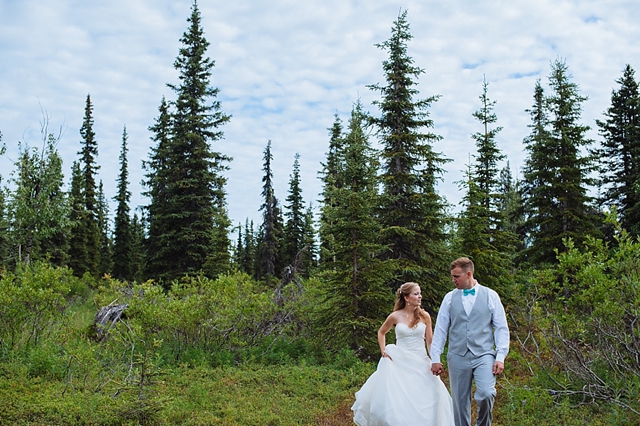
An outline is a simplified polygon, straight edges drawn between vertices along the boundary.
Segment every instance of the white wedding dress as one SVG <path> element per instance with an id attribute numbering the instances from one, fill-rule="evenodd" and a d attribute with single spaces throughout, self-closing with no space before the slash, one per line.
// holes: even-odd
<path id="1" fill-rule="evenodd" d="M 385 351 L 393 359 L 381 358 L 377 369 L 355 395 L 356 399 L 352 407 L 354 414 L 354 422 L 359 426 L 454 426 L 451 398 L 443 382 L 431 372 L 431 361 L 427 354 L 424 339 L 426 325 L 421 322 L 413 329 L 400 322 L 396 327 L 396 344 L 387 345 Z"/>

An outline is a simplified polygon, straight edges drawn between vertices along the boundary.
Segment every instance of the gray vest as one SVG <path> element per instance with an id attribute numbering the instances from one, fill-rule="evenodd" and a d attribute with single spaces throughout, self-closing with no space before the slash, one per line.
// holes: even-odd
<path id="1" fill-rule="evenodd" d="M 492 321 L 492 315 L 488 305 L 488 299 L 489 291 L 485 288 L 481 286 L 476 286 L 477 293 L 474 305 L 469 315 L 465 311 L 462 303 L 463 291 L 455 291 L 452 296 L 450 308 L 449 351 L 458 355 L 464 356 L 468 350 L 472 352 L 474 356 L 479 356 L 489 353 L 494 353 L 494 345 Z"/>

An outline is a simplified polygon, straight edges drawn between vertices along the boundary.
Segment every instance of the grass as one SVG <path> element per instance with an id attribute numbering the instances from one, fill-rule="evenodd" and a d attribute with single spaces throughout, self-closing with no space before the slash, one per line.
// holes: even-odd
<path id="1" fill-rule="evenodd" d="M 255 364 L 232 367 L 179 367 L 164 371 L 145 387 L 141 397 L 137 388 L 119 386 L 115 384 L 104 386 L 102 392 L 69 388 L 64 381 L 30 377 L 23 369 L 0 367 L 0 424 L 27 425 L 276 425 L 351 425 L 352 417 L 350 408 L 356 391 L 374 370 L 375 365 L 360 363 L 346 368 L 312 365 L 286 365 L 268 366 Z M 638 425 L 638 419 L 612 406 L 572 406 L 567 401 L 555 403 L 549 393 L 542 389 L 530 386 L 531 380 L 511 375 L 509 371 L 499 381 L 498 397 L 494 411 L 494 426 L 517 425 L 524 426 L 559 425 L 571 426 Z"/>
<path id="2" fill-rule="evenodd" d="M 276 425 L 349 424 L 351 417 L 350 406 L 355 391 L 370 372 L 369 366 L 363 364 L 358 367 L 342 370 L 319 366 L 252 366 L 213 368 L 178 368 L 157 376 L 154 383 L 146 386 L 141 399 L 137 388 L 116 389 L 115 385 L 103 388 L 106 392 L 72 391 L 61 381 L 44 380 L 39 377 L 0 377 L 0 423 L 19 425 L 68 425 L 75 424 L 98 425 L 132 424 L 185 425 Z"/>

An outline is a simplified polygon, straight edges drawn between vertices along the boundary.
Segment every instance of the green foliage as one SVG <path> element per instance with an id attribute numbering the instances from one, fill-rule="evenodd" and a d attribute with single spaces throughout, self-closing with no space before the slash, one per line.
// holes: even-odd
<path id="1" fill-rule="evenodd" d="M 271 151 L 271 141 L 269 140 L 264 150 L 263 163 L 263 170 L 264 174 L 262 179 L 263 185 L 262 192 L 263 202 L 259 210 L 262 211 L 262 222 L 260 226 L 257 245 L 255 264 L 256 271 L 255 276 L 260 279 L 264 278 L 269 286 L 271 279 L 279 277 L 283 268 L 282 247 L 283 219 L 273 187 L 273 174 L 271 166 L 273 159 Z"/>
<path id="2" fill-rule="evenodd" d="M 120 301 L 128 303 L 125 320 L 116 326 L 115 332 L 122 338 L 121 345 L 138 348 L 145 354 L 152 342 L 159 342 L 154 351 L 162 357 L 163 363 L 185 362 L 198 364 L 208 360 L 212 364 L 223 363 L 229 357 L 225 353 L 235 353 L 240 360 L 244 348 L 258 346 L 266 339 L 273 339 L 284 331 L 275 320 L 277 309 L 270 292 L 263 289 L 247 275 L 240 274 L 224 275 L 215 280 L 208 279 L 202 276 L 186 277 L 179 281 L 174 281 L 169 292 L 150 281 L 140 284 L 135 284 L 130 288 L 117 281 L 110 281 L 108 287 L 103 288 L 99 303 L 104 306 L 113 300 L 114 292 L 126 295 Z"/>
<path id="3" fill-rule="evenodd" d="M 263 287 L 242 273 L 212 280 L 197 276 L 174 282 L 168 293 L 152 282 L 132 286 L 107 277 L 93 294 L 86 291 L 97 286 L 89 274 L 78 280 L 70 270 L 33 262 L 30 268 L 20 267 L 13 273 L 4 273 L 0 282 L 2 299 L 0 377 L 0 423 L 20 425 L 37 424 L 151 425 L 192 424 L 285 425 L 308 424 L 349 424 L 353 395 L 375 369 L 375 363 L 360 362 L 356 352 L 345 347 L 327 350 L 327 336 L 321 335 L 313 318 L 322 296 L 322 284 L 315 280 L 306 281 L 302 289 L 293 284 L 281 289 L 284 302 L 274 303 L 272 289 Z M 550 355 L 552 341 L 537 340 L 546 351 L 544 367 L 531 362 L 532 353 L 515 346 L 508 359 L 506 377 L 501 379 L 495 411 L 496 424 L 554 424 L 581 425 L 587 417 L 592 425 L 633 424 L 638 416 L 621 405 L 613 406 L 601 400 L 598 405 L 576 406 L 588 401 L 573 394 L 563 398 L 561 390 L 574 390 L 565 370 Z M 608 252 L 604 246 L 594 245 L 592 260 L 570 250 L 562 262 L 564 270 L 541 271 L 532 286 L 544 278 L 567 284 L 576 301 L 557 304 L 579 320 L 557 315 L 564 328 L 580 323 L 580 337 L 594 339 L 588 332 L 598 315 L 613 324 L 626 308 L 606 313 L 617 305 L 632 306 L 628 285 L 638 281 L 638 242 L 626 241 L 617 252 Z M 88 328 L 98 307 L 115 301 L 130 303 L 123 319 L 112 328 L 106 341 L 99 343 L 88 339 Z M 539 321 L 527 323 L 538 339 L 551 323 L 551 317 L 544 317 L 541 302 L 531 311 Z M 11 348 L 4 336 L 22 319 L 23 339 Z M 600 284 L 626 301 L 606 304 L 608 295 L 597 289 Z M 632 380 L 624 380 L 620 374 L 619 382 L 632 400 Z M 616 271 L 615 277 L 603 281 L 600 271 Z M 584 288 L 572 278 L 574 274 L 592 290 Z M 589 306 L 597 306 L 586 315 L 577 315 Z M 544 294 L 551 302 L 560 298 L 549 292 Z M 566 388 L 552 387 L 560 380 Z M 34 329 L 36 338 L 25 341 Z M 598 348 L 588 346 L 587 355 Z M 618 278 L 623 286 L 612 285 Z M 584 322 L 591 315 L 594 319 L 592 323 Z"/>
<path id="4" fill-rule="evenodd" d="M 3 187 L 0 187 L 0 265 L 4 265 L 7 261 L 9 257 L 11 243 L 8 235 L 9 224 L 7 208 L 7 189 Z M 0 155 L 5 155 L 6 147 L 3 143 L 0 147 Z M 2 134 L 0 131 L 0 143 L 2 140 Z M 0 183 L 2 183 L 2 177 L 0 174 Z"/>
<path id="5" fill-rule="evenodd" d="M 157 124 L 151 128 L 158 146 L 152 150 L 147 166 L 147 184 L 152 203 L 148 206 L 149 234 L 149 244 L 147 268 L 147 275 L 168 282 L 185 274 L 195 275 L 202 273 L 213 277 L 228 271 L 230 264 L 230 242 L 228 234 L 230 223 L 227 212 L 224 187 L 227 181 L 222 174 L 227 168 L 226 164 L 231 158 L 211 149 L 211 144 L 223 138 L 223 133 L 218 129 L 231 118 L 221 112 L 220 103 L 216 98 L 219 90 L 210 87 L 210 77 L 214 62 L 205 56 L 209 43 L 204 37 L 199 8 L 194 0 L 191 15 L 188 19 L 190 26 L 180 39 L 182 45 L 174 65 L 179 74 L 180 84 L 169 84 L 176 94 L 176 100 L 167 104 L 163 99 Z"/>
<path id="6" fill-rule="evenodd" d="M 320 215 L 320 227 L 319 231 L 320 247 L 319 259 L 321 265 L 332 258 L 333 237 L 330 232 L 325 232 L 324 223 L 331 224 L 324 212 L 325 208 L 329 208 L 333 206 L 332 191 L 336 188 L 341 187 L 339 172 L 339 167 L 342 162 L 343 127 L 342 121 L 336 112 L 332 127 L 328 129 L 330 134 L 329 149 L 326 155 L 326 160 L 322 165 L 322 169 L 319 173 L 323 184 L 322 201 L 322 207 Z"/>
<path id="7" fill-rule="evenodd" d="M 469 167 L 465 181 L 461 182 L 461 186 L 467 189 L 462 201 L 464 209 L 459 216 L 457 243 L 453 246 L 459 253 L 472 259 L 475 264 L 475 275 L 482 284 L 494 289 L 503 295 L 511 294 L 513 285 L 512 268 L 512 260 L 515 253 L 516 236 L 507 225 L 506 193 L 502 191 L 498 163 L 506 157 L 498 149 L 495 138 L 501 127 L 489 128 L 498 121 L 493 109 L 496 103 L 488 98 L 488 83 L 483 81 L 483 92 L 480 97 L 481 107 L 473 114 L 483 127 L 483 131 L 473 134 L 472 138 L 476 141 L 477 153 L 475 162 Z"/>
<path id="8" fill-rule="evenodd" d="M 123 130 L 120 157 L 120 173 L 117 181 L 118 195 L 113 199 L 117 202 L 116 213 L 114 221 L 113 256 L 113 276 L 118 279 L 123 280 L 130 280 L 134 278 L 134 239 L 130 214 L 130 209 L 129 205 L 131 194 L 128 188 L 129 183 L 128 178 L 128 162 L 127 158 L 128 146 L 128 134 L 127 136 L 126 126 Z"/>
<path id="9" fill-rule="evenodd" d="M 5 230 L 13 244 L 13 262 L 23 262 L 28 264 L 33 260 L 50 260 L 55 264 L 62 264 L 66 255 L 63 245 L 56 244 L 58 238 L 66 236 L 70 226 L 69 215 L 70 211 L 67 198 L 62 190 L 63 183 L 62 160 L 56 148 L 59 139 L 47 131 L 46 123 L 42 129 L 43 145 L 41 149 L 25 147 L 19 144 L 19 157 L 15 165 L 17 169 L 11 181 L 14 185 L 10 191 L 6 206 L 9 225 L 9 229 Z"/>
<path id="10" fill-rule="evenodd" d="M 287 219 L 283 231 L 283 249 L 282 253 L 283 259 L 285 265 L 293 265 L 297 257 L 301 256 L 303 249 L 306 253 L 310 248 L 305 247 L 305 207 L 301 189 L 299 153 L 295 153 L 292 173 L 290 176 L 286 208 L 284 215 Z M 303 271 L 305 276 L 308 276 L 309 270 Z M 310 263 L 306 262 L 308 267 Z"/>
<path id="11" fill-rule="evenodd" d="M 0 280 L 0 345 L 3 351 L 2 356 L 8 356 L 9 351 L 17 351 L 26 350 L 38 344 L 42 339 L 57 333 L 64 318 L 61 314 L 65 311 L 67 304 L 67 299 L 74 294 L 82 293 L 82 284 L 72 275 L 72 271 L 66 268 L 55 268 L 41 262 L 37 262 L 31 265 L 19 264 L 15 272 L 4 272 Z"/>
<path id="12" fill-rule="evenodd" d="M 557 59 L 552 65 L 549 77 L 550 95 L 545 96 L 539 81 L 536 83 L 533 108 L 529 111 L 532 119 L 532 134 L 524 140 L 528 156 L 523 169 L 522 195 L 525 221 L 523 232 L 526 245 L 519 259 L 533 266 L 545 262 L 555 262 L 555 251 L 564 249 L 563 240 L 570 238 L 580 245 L 590 236 L 599 237 L 597 220 L 588 187 L 594 183 L 591 173 L 594 169 L 594 156 L 590 153 L 583 153 L 594 142 L 585 136 L 590 127 L 579 123 L 583 104 L 587 98 L 580 95 L 578 85 L 572 82 L 566 63 Z"/>
<path id="13" fill-rule="evenodd" d="M 253 221 L 250 222 L 248 218 L 245 220 L 244 235 L 241 234 L 242 228 L 243 227 L 239 226 L 238 241 L 238 245 L 241 249 L 236 253 L 237 257 L 236 262 L 240 270 L 250 275 L 254 275 L 255 270 L 256 250 L 256 238 Z"/>
<path id="14" fill-rule="evenodd" d="M 79 161 L 74 163 L 72 170 L 71 193 L 72 212 L 71 216 L 72 224 L 69 254 L 69 264 L 78 278 L 88 272 L 95 277 L 99 276 L 101 253 L 101 230 L 99 220 L 101 212 L 99 202 L 98 186 L 96 182 L 96 175 L 99 168 L 96 162 L 98 151 L 97 143 L 93 129 L 93 106 L 90 96 L 87 94 L 83 124 L 80 131 L 82 137 Z"/>
<path id="15" fill-rule="evenodd" d="M 408 12 L 402 11 L 393 25 L 390 39 L 376 46 L 388 52 L 389 58 L 382 63 L 387 85 L 370 85 L 370 89 L 380 92 L 382 99 L 373 103 L 380 108 L 381 117 L 370 119 L 377 129 L 381 144 L 382 182 L 383 191 L 379 215 L 382 225 L 383 244 L 390 247 L 384 258 L 394 261 L 395 277 L 389 284 L 394 291 L 404 281 L 414 281 L 420 283 L 426 305 L 436 306 L 446 289 L 441 277 L 445 275 L 448 255 L 444 246 L 445 234 L 444 200 L 436 193 L 436 183 L 444 171 L 442 167 L 448 160 L 433 151 L 432 144 L 442 138 L 427 130 L 434 127 L 427 110 L 438 96 L 417 100 L 417 79 L 424 71 L 413 64 L 413 59 L 407 54 L 407 42 L 412 38 L 406 17 Z"/>
<path id="16" fill-rule="evenodd" d="M 318 322 L 327 338 L 329 346 L 335 349 L 346 347 L 358 352 L 364 359 L 379 352 L 375 332 L 393 306 L 393 294 L 387 285 L 393 278 L 393 265 L 391 261 L 381 259 L 386 247 L 380 243 L 381 226 L 375 214 L 379 205 L 377 170 L 378 165 L 364 129 L 366 117 L 359 102 L 352 109 L 348 132 L 344 137 L 334 166 L 336 179 L 342 184 L 325 187 L 325 195 L 332 203 L 323 206 L 322 215 L 323 219 L 322 230 L 323 236 L 331 235 L 331 245 L 324 246 L 326 251 L 321 280 L 322 304 L 318 306 Z"/>
<path id="17" fill-rule="evenodd" d="M 611 249 L 600 240 L 588 239 L 585 247 L 579 250 L 571 240 L 565 240 L 566 250 L 558 255 L 558 262 L 555 266 L 535 271 L 526 292 L 528 303 L 521 308 L 517 330 L 528 360 L 549 380 L 548 386 L 558 395 L 567 397 L 572 403 L 610 401 L 636 414 L 640 414 L 640 363 L 637 356 L 640 351 L 640 267 L 640 242 L 632 240 L 625 231 L 616 223 L 617 232 L 616 239 L 617 247 Z"/>
<path id="18" fill-rule="evenodd" d="M 600 165 L 601 182 L 605 188 L 602 198 L 605 204 L 616 207 L 620 215 L 623 227 L 635 236 L 640 235 L 640 192 L 638 188 L 640 176 L 640 91 L 638 83 L 635 79 L 635 72 L 630 65 L 626 65 L 621 78 L 615 81 L 619 84 L 618 90 L 612 90 L 611 105 L 604 113 L 606 120 L 596 120 L 604 139 L 600 149 L 596 150 Z"/>
<path id="19" fill-rule="evenodd" d="M 104 189 L 102 180 L 100 180 L 97 202 L 97 221 L 100 232 L 100 248 L 99 252 L 100 258 L 98 270 L 98 276 L 101 277 L 112 272 L 113 268 L 113 241 L 111 237 L 111 230 L 109 224 L 109 206 L 104 193 Z"/>

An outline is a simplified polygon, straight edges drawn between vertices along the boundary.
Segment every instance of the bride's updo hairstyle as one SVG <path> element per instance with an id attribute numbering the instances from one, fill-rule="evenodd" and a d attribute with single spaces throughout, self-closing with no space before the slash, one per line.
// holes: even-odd
<path id="1" fill-rule="evenodd" d="M 396 298 L 394 307 L 394 311 L 401 310 L 406 307 L 406 297 L 409 297 L 418 284 L 414 282 L 406 282 L 400 286 L 396 292 Z M 416 306 L 413 313 L 409 326 L 412 328 L 416 326 L 420 322 L 424 322 L 427 326 L 431 327 L 431 319 L 427 312 L 420 306 Z"/>

